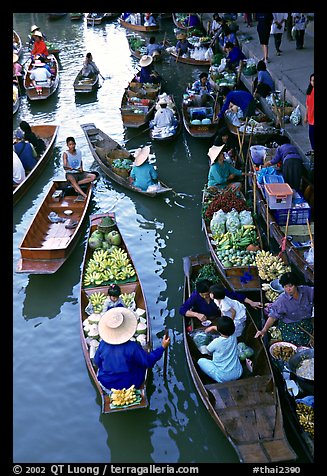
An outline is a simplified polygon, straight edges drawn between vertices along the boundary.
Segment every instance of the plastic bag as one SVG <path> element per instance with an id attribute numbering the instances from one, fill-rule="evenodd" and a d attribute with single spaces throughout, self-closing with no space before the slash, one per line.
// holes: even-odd
<path id="1" fill-rule="evenodd" d="M 296 38 L 296 32 L 297 30 L 295 26 L 293 26 L 291 30 L 291 36 L 294 41 Z"/>
<path id="2" fill-rule="evenodd" d="M 225 215 L 227 216 L 226 223 L 226 230 L 232 233 L 236 233 L 236 232 L 240 227 L 241 226 L 238 212 L 234 209 L 233 209 Z"/>
<path id="3" fill-rule="evenodd" d="M 241 225 L 249 225 L 253 224 L 253 219 L 251 211 L 246 210 L 242 210 L 244 211 L 239 212 L 239 218 Z"/>
<path id="4" fill-rule="evenodd" d="M 295 109 L 292 112 L 290 116 L 290 122 L 294 125 L 296 126 L 300 124 L 302 119 L 300 108 L 300 107 L 298 104 Z"/>
<path id="5" fill-rule="evenodd" d="M 307 263 L 311 265 L 315 264 L 314 263 L 314 247 L 313 249 L 312 245 L 308 251 L 304 253 L 304 257 Z"/>
<path id="6" fill-rule="evenodd" d="M 210 46 L 205 53 L 204 55 L 206 60 L 211 60 L 214 54 L 212 49 Z"/>
<path id="7" fill-rule="evenodd" d="M 225 228 L 226 218 L 227 218 L 225 212 L 221 209 L 215 212 L 214 212 L 213 216 L 210 222 L 210 228 L 212 232 L 213 233 L 217 233 L 224 234 L 226 230 Z"/>
<path id="8" fill-rule="evenodd" d="M 210 333 L 206 333 L 203 329 L 197 329 L 195 330 L 189 334 L 192 338 L 196 346 L 197 347 L 201 354 L 205 354 L 210 355 L 210 353 L 207 349 L 207 345 L 215 338 L 219 336 L 218 335 L 214 335 Z"/>

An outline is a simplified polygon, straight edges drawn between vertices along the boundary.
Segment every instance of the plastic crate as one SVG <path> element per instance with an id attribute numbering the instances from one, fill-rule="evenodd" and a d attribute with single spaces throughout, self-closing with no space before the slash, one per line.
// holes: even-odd
<path id="1" fill-rule="evenodd" d="M 263 190 L 265 198 L 267 199 L 266 189 L 264 185 L 274 183 L 284 183 L 284 179 L 282 175 L 272 174 L 268 174 L 270 175 L 264 175 L 263 178 Z"/>
<path id="2" fill-rule="evenodd" d="M 269 209 L 287 209 L 292 207 L 292 201 L 293 191 L 288 183 L 272 183 L 264 185 L 265 190 L 266 194 L 266 198 L 268 205 Z"/>
<path id="3" fill-rule="evenodd" d="M 310 221 L 311 209 L 308 203 L 304 203 L 301 207 L 294 207 L 290 208 L 289 225 L 296 225 L 307 224 L 307 220 Z M 277 209 L 273 212 L 277 225 L 286 225 L 288 213 L 288 209 Z"/>

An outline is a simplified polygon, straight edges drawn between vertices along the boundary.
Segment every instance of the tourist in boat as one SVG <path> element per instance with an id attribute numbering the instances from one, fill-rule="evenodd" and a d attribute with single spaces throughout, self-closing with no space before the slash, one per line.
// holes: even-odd
<path id="1" fill-rule="evenodd" d="M 34 87 L 35 87 L 36 92 L 38 95 L 42 95 L 42 91 L 43 87 L 49 87 L 51 83 L 51 78 L 52 76 L 48 69 L 45 67 L 45 63 L 43 63 L 40 59 L 36 59 L 34 62 L 34 66 L 30 73 L 30 78 Z"/>
<path id="2" fill-rule="evenodd" d="M 25 170 L 23 165 L 19 157 L 15 151 L 14 149 L 13 151 L 13 186 L 17 186 L 25 180 L 26 176 Z"/>
<path id="3" fill-rule="evenodd" d="M 211 163 L 208 176 L 208 187 L 214 187 L 220 190 L 228 190 L 239 191 L 241 188 L 242 182 L 234 181 L 237 176 L 240 177 L 251 174 L 251 172 L 247 173 L 235 168 L 226 160 L 223 152 L 225 148 L 225 145 L 219 146 L 214 145 L 209 149 L 208 154 Z"/>
<path id="4" fill-rule="evenodd" d="M 258 61 L 256 69 L 257 69 L 258 75 L 254 80 L 253 85 L 253 96 L 257 99 L 260 97 L 266 98 L 269 95 L 275 90 L 274 80 L 270 74 L 267 70 L 266 63 L 262 60 Z"/>
<path id="5" fill-rule="evenodd" d="M 276 165 L 278 162 L 282 162 L 282 166 L 281 169 L 284 181 L 290 185 L 290 187 L 298 192 L 301 191 L 301 186 L 302 178 L 305 172 L 305 168 L 303 164 L 302 158 L 296 146 L 295 146 L 290 143 L 290 139 L 286 136 L 281 136 L 279 139 L 280 145 L 277 147 L 276 152 L 273 158 L 263 164 L 262 167 L 267 167 L 272 165 Z"/>
<path id="6" fill-rule="evenodd" d="M 153 17 L 152 13 L 145 13 L 144 16 L 144 26 L 156 26 L 157 24 L 154 17 Z"/>
<path id="7" fill-rule="evenodd" d="M 98 74 L 100 74 L 100 72 L 98 68 L 93 60 L 92 53 L 88 52 L 85 57 L 82 70 L 82 76 L 90 78 L 94 77 Z"/>
<path id="8" fill-rule="evenodd" d="M 220 93 L 223 98 L 224 102 L 220 112 L 217 117 L 222 118 L 227 110 L 234 105 L 239 107 L 241 109 L 243 116 L 241 117 L 250 117 L 255 114 L 256 103 L 251 93 L 245 90 L 230 90 L 227 86 L 223 86 L 220 91 Z"/>
<path id="9" fill-rule="evenodd" d="M 84 201 L 87 196 L 80 186 L 80 185 L 95 181 L 97 177 L 95 174 L 83 171 L 82 154 L 79 149 L 76 149 L 76 142 L 74 138 L 70 136 L 66 138 L 66 142 L 68 149 L 63 154 L 63 166 L 66 173 L 66 180 L 70 182 L 72 186 L 78 195 L 75 201 Z"/>
<path id="10" fill-rule="evenodd" d="M 36 158 L 37 156 L 36 152 L 32 145 L 24 140 L 24 133 L 19 127 L 14 133 L 14 137 L 15 141 L 14 144 L 14 150 L 18 156 L 22 163 L 26 174 L 27 174 L 33 169 L 37 162 Z"/>
<path id="11" fill-rule="evenodd" d="M 28 47 L 31 50 L 33 47 L 35 40 L 35 36 L 33 36 L 35 31 L 40 31 L 40 27 L 35 24 L 31 26 L 29 38 Z M 45 42 L 47 40 L 46 36 L 43 32 L 42 35 L 42 36 Z"/>
<path id="12" fill-rule="evenodd" d="M 188 57 L 189 55 L 189 50 L 196 48 L 187 40 L 187 36 L 186 33 L 181 32 L 176 35 L 177 40 L 178 40 L 175 46 L 177 55 L 183 57 Z"/>
<path id="13" fill-rule="evenodd" d="M 24 139 L 29 142 L 33 145 L 35 149 L 37 154 L 40 155 L 43 153 L 46 148 L 46 145 L 42 138 L 37 137 L 35 133 L 32 131 L 31 127 L 28 122 L 24 121 L 20 121 L 19 127 L 23 130 L 24 134 Z"/>
<path id="14" fill-rule="evenodd" d="M 141 67 L 141 69 L 137 76 L 138 79 L 140 83 L 152 83 L 156 84 L 161 82 L 161 77 L 151 66 L 153 62 L 153 57 L 149 55 L 143 55 L 140 60 L 139 64 Z"/>
<path id="15" fill-rule="evenodd" d="M 112 283 L 114 284 L 109 284 L 107 292 L 108 297 L 107 297 L 102 306 L 102 310 L 101 312 L 103 313 L 107 311 L 112 308 L 119 307 L 126 307 L 121 297 L 121 293 L 122 295 L 121 289 L 119 285 Z M 85 309 L 85 312 L 90 315 L 94 313 L 94 308 L 91 301 L 89 301 L 89 302 Z"/>
<path id="16" fill-rule="evenodd" d="M 279 282 L 284 289 L 284 292 L 280 294 L 274 302 L 267 305 L 267 311 L 268 317 L 262 330 L 256 332 L 255 337 L 263 337 L 271 327 L 276 325 L 281 333 L 281 340 L 292 343 L 298 346 L 308 346 L 313 332 L 313 319 L 314 293 L 314 286 L 300 285 L 297 275 L 293 272 L 286 272 L 279 278 Z"/>
<path id="17" fill-rule="evenodd" d="M 206 347 L 209 354 L 212 354 L 212 360 L 205 358 L 200 358 L 197 362 L 201 370 L 215 381 L 220 383 L 235 380 L 241 377 L 243 370 L 242 365 L 238 356 L 237 340 L 234 321 L 229 316 L 220 316 L 217 320 L 217 330 L 220 334 L 219 337 L 213 339 Z"/>
<path id="18" fill-rule="evenodd" d="M 153 56 L 155 55 L 153 54 L 157 54 L 161 55 L 161 52 L 165 49 L 164 45 L 160 44 L 156 42 L 156 38 L 153 36 L 151 36 L 148 44 L 146 50 L 146 55 Z"/>
<path id="19" fill-rule="evenodd" d="M 130 182 L 136 187 L 146 192 L 148 188 L 158 184 L 158 175 L 153 165 L 149 163 L 148 159 L 150 152 L 150 146 L 145 146 L 145 147 L 137 149 L 134 155 L 135 159 L 130 175 Z"/>
<path id="20" fill-rule="evenodd" d="M 44 60 L 48 57 L 49 53 L 48 49 L 44 40 L 41 32 L 37 30 L 32 34 L 35 39 L 32 51 L 31 52 L 31 58 L 34 59 L 44 59 Z"/>
<path id="21" fill-rule="evenodd" d="M 107 311 L 101 318 L 98 325 L 99 333 L 101 340 L 94 357 L 94 362 L 98 368 L 97 377 L 103 389 L 109 393 L 112 388 L 119 389 L 128 388 L 134 384 L 137 390 L 141 387 L 144 382 L 147 368 L 152 368 L 157 361 L 161 358 L 166 348 L 169 346 L 170 340 L 169 336 L 164 335 L 160 346 L 154 350 L 150 352 L 145 351 L 138 342 L 130 340 L 134 335 L 137 327 L 137 316 L 132 310 L 121 307 L 115 307 Z"/>
<path id="22" fill-rule="evenodd" d="M 155 114 L 154 118 L 150 123 L 150 127 L 160 128 L 168 128 L 174 126 L 177 122 L 175 116 L 173 112 L 168 106 L 167 99 L 163 97 L 159 99 L 158 104 L 159 107 Z"/>

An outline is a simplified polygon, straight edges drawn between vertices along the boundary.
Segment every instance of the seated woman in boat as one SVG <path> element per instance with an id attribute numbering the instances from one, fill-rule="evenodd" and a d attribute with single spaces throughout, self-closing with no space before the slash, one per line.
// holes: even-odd
<path id="1" fill-rule="evenodd" d="M 203 372 L 215 381 L 221 383 L 239 379 L 241 377 L 243 370 L 242 365 L 238 356 L 237 340 L 234 321 L 229 316 L 220 316 L 217 320 L 217 331 L 219 332 L 220 336 L 212 340 L 206 347 L 207 351 L 212 355 L 212 360 L 205 358 L 200 358 L 197 363 Z"/>
<path id="2" fill-rule="evenodd" d="M 153 56 L 154 56 L 155 53 L 161 55 L 161 52 L 165 49 L 164 45 L 157 43 L 155 37 L 153 36 L 151 36 L 149 42 L 149 43 L 146 48 L 146 55 Z"/>
<path id="3" fill-rule="evenodd" d="M 275 89 L 274 81 L 270 74 L 267 70 L 265 60 L 260 60 L 257 64 L 257 70 L 258 74 L 253 83 L 253 95 L 256 99 L 261 97 L 265 98 L 272 93 Z"/>
<path id="4" fill-rule="evenodd" d="M 25 171 L 26 175 L 33 169 L 37 162 L 37 155 L 35 150 L 32 145 L 24 140 L 24 133 L 19 127 L 14 133 L 15 142 L 14 143 L 14 150 L 18 156 L 22 163 Z"/>
<path id="5" fill-rule="evenodd" d="M 245 54 L 242 51 L 239 46 L 237 46 L 232 43 L 228 41 L 225 46 L 224 49 L 227 55 L 226 58 L 226 63 L 228 68 L 231 69 L 235 69 L 239 64 L 241 60 L 245 60 L 246 58 Z"/>
<path id="6" fill-rule="evenodd" d="M 195 289 L 186 301 L 182 305 L 179 310 L 180 315 L 187 317 L 193 317 L 197 319 L 201 322 L 205 321 L 208 319 L 214 319 L 220 316 L 220 311 L 218 307 L 210 296 L 209 290 L 212 283 L 208 279 L 199 280 L 196 284 Z"/>
<path id="7" fill-rule="evenodd" d="M 177 125 L 177 121 L 175 116 L 172 110 L 168 107 L 167 108 L 168 104 L 167 101 L 165 97 L 162 97 L 158 102 L 159 107 L 152 121 L 150 121 L 150 127 L 153 128 L 168 128 Z"/>
<path id="8" fill-rule="evenodd" d="M 305 173 L 305 168 L 303 164 L 302 158 L 298 150 L 294 145 L 290 144 L 290 139 L 286 136 L 281 136 L 279 140 L 282 144 L 276 149 L 276 152 L 273 158 L 262 165 L 262 167 L 266 167 L 277 164 L 278 162 L 282 162 L 282 174 L 285 182 L 289 184 L 291 188 L 292 188 L 298 192 L 301 191 L 302 178 Z"/>
<path id="9" fill-rule="evenodd" d="M 274 302 L 267 305 L 267 309 L 268 317 L 263 328 L 256 333 L 255 337 L 263 337 L 267 332 L 271 326 L 276 325 L 281 332 L 282 341 L 290 342 L 298 346 L 308 346 L 313 332 L 313 320 L 314 294 L 314 287 L 305 285 L 299 285 L 299 280 L 296 274 L 292 272 L 286 272 L 279 279 L 280 284 L 284 287 L 284 292 L 280 294 Z"/>
<path id="10" fill-rule="evenodd" d="M 250 117 L 255 114 L 256 103 L 251 93 L 247 91 L 243 90 L 230 90 L 226 85 L 220 88 L 220 93 L 223 98 L 224 102 L 222 107 L 218 115 L 218 118 L 222 118 L 227 110 L 234 105 L 238 106 L 241 110 L 244 117 Z"/>
<path id="11" fill-rule="evenodd" d="M 82 154 L 79 149 L 76 149 L 76 142 L 74 137 L 67 137 L 66 142 L 68 149 L 63 154 L 63 166 L 66 173 L 66 180 L 69 181 L 74 189 L 78 194 L 76 201 L 84 201 L 87 195 L 85 193 L 81 188 L 80 185 L 92 182 L 98 177 L 95 174 L 83 171 Z"/>
<path id="12" fill-rule="evenodd" d="M 153 17 L 152 13 L 145 13 L 144 16 L 144 26 L 156 26 L 157 24 L 154 17 Z"/>
<path id="13" fill-rule="evenodd" d="M 121 307 L 108 310 L 101 318 L 98 325 L 100 339 L 100 343 L 94 357 L 94 362 L 98 368 L 97 377 L 103 389 L 109 393 L 112 388 L 119 389 L 128 388 L 134 384 L 137 390 L 141 387 L 144 382 L 147 368 L 152 368 L 157 361 L 161 358 L 166 348 L 169 346 L 170 340 L 169 336 L 164 335 L 160 346 L 154 350 L 150 352 L 145 351 L 138 342 L 130 340 L 134 335 L 137 327 L 137 316 L 132 310 Z"/>
<path id="14" fill-rule="evenodd" d="M 177 40 L 176 47 L 175 45 L 177 55 L 183 57 L 188 57 L 189 55 L 189 49 L 194 49 L 195 47 L 187 40 L 187 36 L 186 33 L 181 32 L 179 33 L 178 33 L 176 37 L 178 41 Z"/>
<path id="15" fill-rule="evenodd" d="M 45 87 L 49 87 L 51 83 L 51 78 L 52 76 L 48 69 L 46 68 L 44 63 L 41 60 L 37 59 L 34 62 L 34 67 L 30 73 L 30 78 L 35 89 L 38 95 L 42 95 L 42 88 Z"/>
<path id="16" fill-rule="evenodd" d="M 13 151 L 13 186 L 15 187 L 25 180 L 26 177 L 25 170 L 21 161 L 14 149 Z"/>
<path id="17" fill-rule="evenodd" d="M 145 147 L 137 149 L 134 155 L 135 159 L 130 175 L 130 182 L 136 187 L 144 191 L 147 191 L 148 187 L 158 184 L 158 175 L 153 165 L 149 163 L 148 158 L 150 151 L 150 146 L 145 146 Z"/>
<path id="18" fill-rule="evenodd" d="M 241 189 L 241 182 L 235 182 L 234 180 L 236 176 L 242 177 L 253 173 L 247 173 L 235 168 L 228 162 L 225 159 L 224 153 L 225 145 L 219 146 L 214 145 L 209 149 L 208 153 L 211 163 L 208 176 L 208 187 L 215 187 L 218 189 L 230 189 L 236 191 Z"/>
<path id="19" fill-rule="evenodd" d="M 239 157 L 238 150 L 239 146 L 236 139 L 234 134 L 225 126 L 224 126 L 218 130 L 217 134 L 214 139 L 213 145 L 218 146 L 225 145 L 224 154 L 227 153 L 233 166 L 237 168 L 237 165 L 239 165 Z"/>
<path id="20" fill-rule="evenodd" d="M 190 92 L 195 94 L 195 96 L 193 100 L 195 106 L 205 106 L 208 100 L 211 92 L 212 92 L 212 88 L 210 83 L 208 79 L 208 74 L 207 72 L 203 72 L 199 75 L 199 79 L 195 81 L 192 85 L 191 90 Z"/>
<path id="21" fill-rule="evenodd" d="M 35 39 L 31 53 L 31 58 L 34 59 L 38 58 L 41 59 L 46 59 L 49 54 L 49 52 L 45 42 L 43 38 L 43 36 L 41 32 L 37 30 L 38 31 L 34 31 L 33 36 Z"/>
<path id="22" fill-rule="evenodd" d="M 82 73 L 81 71 L 82 76 L 92 78 L 90 77 L 94 77 L 98 74 L 100 74 L 100 72 L 98 68 L 93 60 L 92 54 L 88 51 L 84 60 L 83 64 Z"/>
<path id="23" fill-rule="evenodd" d="M 40 31 L 40 28 L 35 24 L 31 26 L 29 38 L 28 47 L 30 51 L 33 47 L 35 40 L 35 38 L 37 37 L 33 36 L 35 31 Z M 47 39 L 46 35 L 42 32 L 42 36 L 44 41 L 47 41 Z"/>
<path id="24" fill-rule="evenodd" d="M 140 67 L 141 65 L 141 69 L 140 71 L 137 75 L 137 79 L 138 79 L 140 83 L 152 83 L 157 84 L 161 82 L 161 77 L 151 66 L 153 62 L 153 57 L 149 55 L 143 55 L 139 62 Z"/>
<path id="25" fill-rule="evenodd" d="M 46 148 L 46 146 L 45 142 L 34 133 L 33 132 L 29 123 L 25 121 L 21 121 L 19 125 L 19 127 L 23 130 L 24 134 L 24 139 L 29 142 L 33 145 L 35 149 L 37 154 L 40 155 L 43 153 Z"/>
<path id="26" fill-rule="evenodd" d="M 101 312 L 103 313 L 107 311 L 112 308 L 119 307 L 126 307 L 121 297 L 121 289 L 119 285 L 115 284 L 111 284 L 108 286 L 108 290 L 107 292 L 108 296 L 104 302 L 102 306 L 102 310 Z M 89 301 L 89 302 L 85 309 L 85 312 L 90 315 L 94 313 L 94 308 L 91 301 Z"/>

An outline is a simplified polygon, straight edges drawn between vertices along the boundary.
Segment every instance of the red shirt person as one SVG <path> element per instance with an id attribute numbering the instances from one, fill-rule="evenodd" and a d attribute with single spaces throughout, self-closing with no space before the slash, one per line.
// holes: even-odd
<path id="1" fill-rule="evenodd" d="M 32 33 L 35 38 L 35 41 L 31 52 L 31 56 L 34 58 L 41 57 L 46 58 L 49 54 L 49 52 L 45 43 L 41 32 L 40 31 L 36 31 Z"/>

